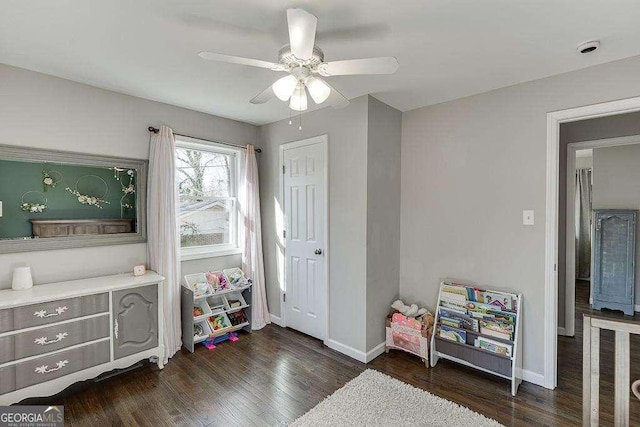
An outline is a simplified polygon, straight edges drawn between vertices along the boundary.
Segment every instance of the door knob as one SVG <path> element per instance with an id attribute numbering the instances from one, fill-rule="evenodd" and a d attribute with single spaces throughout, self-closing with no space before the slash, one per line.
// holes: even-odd
<path id="1" fill-rule="evenodd" d="M 315 255 L 320 255 L 322 254 L 322 250 L 320 249 L 316 249 L 314 252 Z"/>

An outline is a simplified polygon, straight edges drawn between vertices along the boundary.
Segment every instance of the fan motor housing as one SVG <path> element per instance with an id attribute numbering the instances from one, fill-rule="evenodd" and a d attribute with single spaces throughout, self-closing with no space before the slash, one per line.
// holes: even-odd
<path id="1" fill-rule="evenodd" d="M 315 68 L 319 65 L 324 62 L 324 53 L 318 46 L 314 46 L 312 56 L 309 60 L 302 61 L 295 57 L 292 53 L 289 45 L 285 45 L 280 49 L 279 54 L 279 62 L 284 65 L 290 68 L 293 68 L 301 66 L 306 66 L 310 68 Z"/>

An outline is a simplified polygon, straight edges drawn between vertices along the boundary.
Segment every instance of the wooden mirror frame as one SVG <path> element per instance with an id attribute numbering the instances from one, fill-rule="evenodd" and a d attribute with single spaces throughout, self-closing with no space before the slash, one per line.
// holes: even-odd
<path id="1" fill-rule="evenodd" d="M 58 237 L 15 239 L 0 240 L 0 254 L 34 251 L 42 251 L 88 247 L 142 243 L 147 242 L 146 225 L 146 195 L 148 160 L 115 157 L 35 148 L 29 148 L 5 145 L 0 145 L 0 160 L 30 161 L 85 166 L 110 167 L 116 166 L 136 170 L 137 175 L 136 202 L 136 233 L 130 233 L 95 235 L 82 235 Z"/>

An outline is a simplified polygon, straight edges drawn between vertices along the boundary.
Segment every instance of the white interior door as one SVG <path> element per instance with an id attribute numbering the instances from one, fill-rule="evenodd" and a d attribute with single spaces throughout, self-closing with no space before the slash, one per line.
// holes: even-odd
<path id="1" fill-rule="evenodd" d="M 287 326 L 319 339 L 324 339 L 326 334 L 327 288 L 325 267 L 326 263 L 325 220 L 325 139 L 315 138 L 306 142 L 292 143 L 289 149 L 285 146 L 283 151 L 284 179 L 285 246 L 285 291 L 283 298 Z"/>

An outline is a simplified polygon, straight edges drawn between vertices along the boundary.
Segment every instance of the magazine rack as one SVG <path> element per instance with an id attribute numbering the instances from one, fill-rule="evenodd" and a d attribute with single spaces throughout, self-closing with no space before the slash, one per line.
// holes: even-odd
<path id="1" fill-rule="evenodd" d="M 511 381 L 511 393 L 514 397 L 522 380 L 522 347 L 521 343 L 522 329 L 521 323 L 522 315 L 522 295 L 510 292 L 495 290 L 483 290 L 470 285 L 464 285 L 447 282 L 441 282 L 435 320 L 436 326 L 431 338 L 431 351 L 430 358 L 432 368 L 436 365 L 440 357 L 449 360 L 507 379 Z M 443 290 L 457 287 L 469 289 L 473 289 L 477 294 L 488 292 L 510 295 L 513 299 L 513 306 L 511 312 L 515 317 L 513 327 L 513 339 L 503 339 L 466 328 L 461 328 L 462 339 L 458 341 L 445 339 L 438 334 L 443 324 L 441 318 L 441 308 L 448 303 L 450 294 Z M 511 348 L 511 355 L 504 355 L 475 345 L 477 339 L 495 342 Z M 464 304 L 472 303 L 480 301 L 471 301 L 467 299 Z"/>

